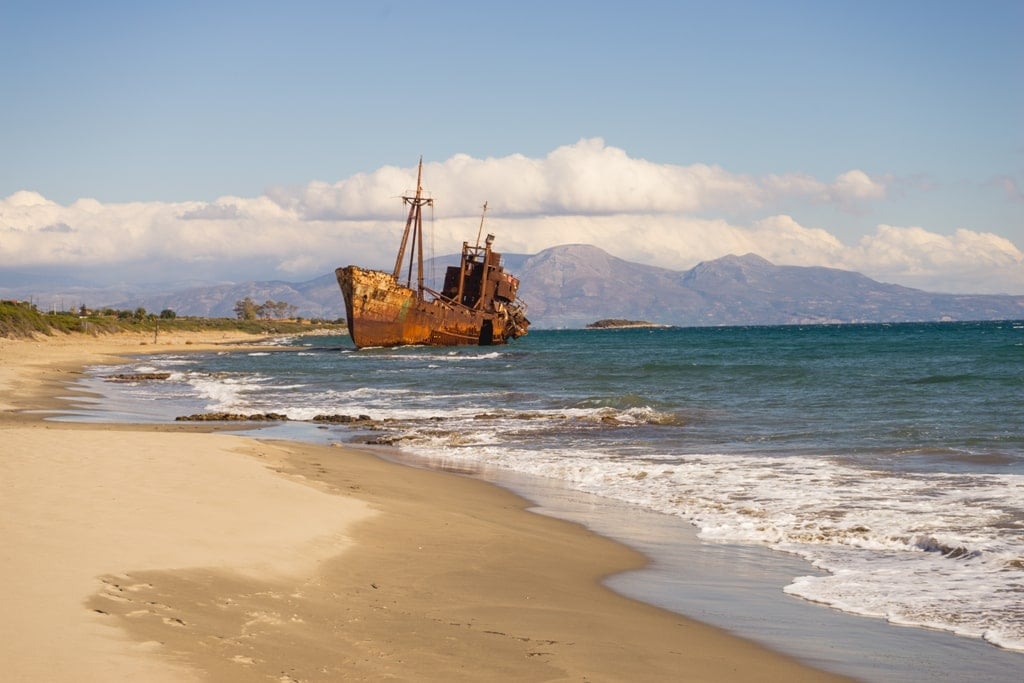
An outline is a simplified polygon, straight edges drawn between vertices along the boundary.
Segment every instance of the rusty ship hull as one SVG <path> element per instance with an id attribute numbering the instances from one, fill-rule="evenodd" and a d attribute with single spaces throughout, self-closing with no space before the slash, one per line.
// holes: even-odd
<path id="1" fill-rule="evenodd" d="M 349 333 L 356 348 L 413 345 L 454 346 L 461 345 L 491 345 L 502 344 L 525 333 L 522 323 L 517 324 L 510 311 L 499 304 L 493 311 L 477 310 L 440 298 L 428 299 L 418 297 L 416 291 L 397 282 L 391 273 L 348 266 L 335 271 L 345 302 Z"/>
<path id="2" fill-rule="evenodd" d="M 433 206 L 433 199 L 425 196 L 422 186 L 423 159 L 419 164 L 415 196 L 403 196 L 403 200 L 410 208 L 392 273 L 350 265 L 335 270 L 345 303 L 349 333 L 356 348 L 410 345 L 454 346 L 502 344 L 526 334 L 529 326 L 525 304 L 517 298 L 519 280 L 503 269 L 500 253 L 491 250 L 495 236 L 488 234 L 484 244 L 479 243 L 485 221 L 482 215 L 475 245 L 463 241 L 460 264 L 447 267 L 442 291 L 435 291 L 425 284 L 424 273 L 422 208 Z M 404 282 L 399 279 L 404 267 L 407 248 L 411 250 Z"/>

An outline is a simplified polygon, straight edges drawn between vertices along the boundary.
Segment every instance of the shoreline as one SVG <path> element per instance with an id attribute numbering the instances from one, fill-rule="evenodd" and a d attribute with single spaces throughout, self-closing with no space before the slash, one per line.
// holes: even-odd
<path id="1" fill-rule="evenodd" d="M 719 545 L 701 542 L 694 527 L 681 518 L 637 508 L 528 477 L 493 474 L 480 475 L 535 502 L 534 511 L 571 521 L 642 552 L 650 561 L 645 567 L 610 576 L 604 583 L 622 595 L 692 617 L 812 665 L 859 680 L 892 683 L 917 683 L 923 680 L 954 683 L 967 680 L 989 683 L 1017 680 L 1023 656 L 981 640 L 930 629 L 895 625 L 882 618 L 856 615 L 788 595 L 782 589 L 797 576 L 821 572 L 801 558 L 760 546 Z"/>
<path id="2" fill-rule="evenodd" d="M 1 437 L 8 445 L 0 459 L 4 543 L 10 556 L 1 590 L 11 607 L 0 624 L 7 671 L 14 679 L 103 680 L 145 673 L 147 680 L 334 680 L 338 679 L 477 680 L 486 676 L 527 680 L 663 680 L 838 681 L 851 679 L 823 672 L 724 631 L 614 592 L 603 583 L 609 576 L 647 565 L 644 555 L 575 523 L 529 512 L 530 501 L 482 480 L 399 464 L 350 448 L 216 434 L 226 428 L 208 424 L 136 425 L 45 421 L 38 411 L 61 412 L 68 381 L 86 365 L 99 365 L 129 354 L 245 347 L 252 337 L 209 339 L 183 334 L 155 345 L 130 338 L 73 338 L 39 341 L 0 340 Z M 40 488 L 52 494 L 48 506 L 39 501 Z M 14 527 L 33 529 L 18 537 Z"/>

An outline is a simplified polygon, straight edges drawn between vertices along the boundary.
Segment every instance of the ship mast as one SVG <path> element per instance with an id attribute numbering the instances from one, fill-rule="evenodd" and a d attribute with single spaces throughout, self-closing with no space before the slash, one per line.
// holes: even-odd
<path id="1" fill-rule="evenodd" d="M 484 224 L 486 212 L 488 208 L 488 203 L 489 202 L 485 201 L 482 210 L 481 218 L 475 245 L 477 249 L 479 248 L 482 231 Z"/>
<path id="2" fill-rule="evenodd" d="M 410 257 L 408 274 L 405 286 L 410 287 L 411 283 L 414 254 L 418 254 L 418 294 L 422 296 L 424 275 L 423 270 L 422 206 L 433 206 L 433 199 L 423 197 L 422 182 L 422 156 L 419 161 L 415 197 L 403 196 L 404 203 L 410 205 L 409 213 L 403 234 L 394 269 L 393 276 L 397 281 L 401 273 L 402 265 L 409 239 L 411 233 L 413 241 Z"/>

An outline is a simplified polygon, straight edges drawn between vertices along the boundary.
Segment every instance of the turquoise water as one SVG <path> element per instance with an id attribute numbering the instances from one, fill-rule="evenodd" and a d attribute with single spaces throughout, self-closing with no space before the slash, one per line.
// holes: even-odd
<path id="1" fill-rule="evenodd" d="M 128 385 L 103 382 L 98 376 L 86 383 L 106 396 L 94 412 L 138 421 L 160 421 L 202 411 L 278 412 L 300 421 L 326 414 L 370 417 L 373 424 L 323 425 L 316 438 L 355 443 L 385 443 L 459 470 L 490 469 L 543 477 L 572 489 L 686 520 L 706 543 L 766 547 L 802 558 L 822 571 L 793 576 L 783 590 L 793 596 L 899 624 L 942 630 L 1024 652 L 1024 323 L 986 322 L 788 327 L 673 328 L 537 331 L 505 347 L 368 349 L 355 352 L 346 337 L 293 338 L 285 351 L 148 356 L 98 373 L 170 370 L 171 380 Z"/>

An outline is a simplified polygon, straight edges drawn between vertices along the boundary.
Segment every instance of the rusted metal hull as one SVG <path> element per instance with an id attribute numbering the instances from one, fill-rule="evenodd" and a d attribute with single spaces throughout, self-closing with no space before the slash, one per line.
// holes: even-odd
<path id="1" fill-rule="evenodd" d="M 425 283 L 423 245 L 423 206 L 433 206 L 433 199 L 424 195 L 422 184 L 423 163 L 421 158 L 418 169 L 415 195 L 402 197 L 409 211 L 392 273 L 363 269 L 353 265 L 336 269 L 336 276 L 344 297 L 349 333 L 356 347 L 389 347 L 405 345 L 432 345 L 439 346 L 504 344 L 509 340 L 526 334 L 529 324 L 525 314 L 526 305 L 517 299 L 518 279 L 505 271 L 501 263 L 501 254 L 492 250 L 494 235 L 488 234 L 484 244 L 479 243 L 484 224 L 482 215 L 476 243 L 463 242 L 460 265 L 448 267 L 441 292 L 432 290 Z M 399 281 L 407 248 L 411 249 L 405 285 Z M 416 289 L 412 289 L 414 264 L 416 273 Z"/>
<path id="2" fill-rule="evenodd" d="M 356 348 L 410 345 L 434 345 L 439 346 L 504 344 L 510 339 L 526 334 L 528 322 L 518 309 L 498 301 L 492 302 L 487 309 L 474 309 L 440 297 L 430 300 L 418 296 L 416 291 L 400 284 L 391 273 L 349 266 L 336 269 L 336 276 L 345 301 L 348 329 Z"/>

